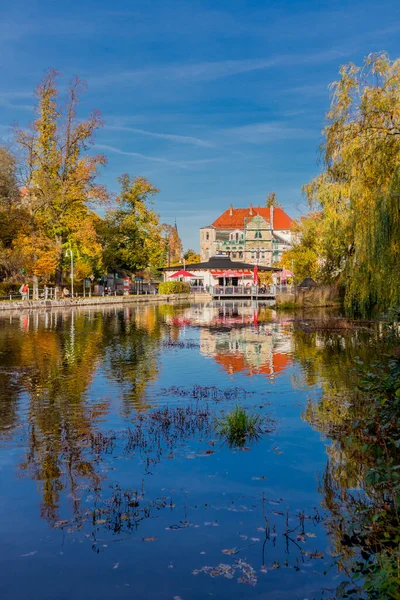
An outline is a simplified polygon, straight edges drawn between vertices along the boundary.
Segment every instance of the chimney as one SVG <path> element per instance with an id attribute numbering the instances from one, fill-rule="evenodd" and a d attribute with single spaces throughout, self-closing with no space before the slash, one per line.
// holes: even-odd
<path id="1" fill-rule="evenodd" d="M 274 228 L 274 207 L 273 204 L 270 208 L 270 219 L 271 229 L 273 232 Z"/>
<path id="2" fill-rule="evenodd" d="M 232 204 L 230 204 L 229 213 L 230 216 L 233 216 L 233 209 Z"/>
<path id="3" fill-rule="evenodd" d="M 252 216 L 253 214 L 253 207 L 251 203 L 250 204 L 249 215 Z"/>

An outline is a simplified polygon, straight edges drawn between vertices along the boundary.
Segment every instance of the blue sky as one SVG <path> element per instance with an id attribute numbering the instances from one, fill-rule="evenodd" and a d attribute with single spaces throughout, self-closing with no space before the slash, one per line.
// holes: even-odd
<path id="1" fill-rule="evenodd" d="M 32 120 L 33 90 L 47 68 L 54 67 L 62 73 L 64 83 L 74 74 L 84 78 L 90 86 L 81 103 L 82 114 L 98 107 L 107 125 L 96 135 L 96 146 L 109 157 L 101 179 L 117 192 L 116 177 L 123 172 L 146 176 L 161 190 L 155 205 L 164 221 L 171 223 L 176 219 L 185 247 L 198 247 L 198 227 L 209 224 L 231 203 L 236 207 L 263 204 L 268 191 L 276 191 L 280 201 L 291 216 L 296 217 L 307 210 L 300 189 L 320 169 L 318 148 L 325 114 L 329 104 L 329 83 L 336 79 L 340 65 L 352 61 L 360 63 L 369 52 L 387 50 L 393 59 L 400 53 L 400 1 L 297 0 L 243 1 L 192 0 L 184 2 L 168 0 L 138 1 L 72 0 L 68 3 L 32 0 L 16 1 L 1 7 L 0 30 L 0 136 L 7 140 L 10 124 L 17 121 L 22 127 Z"/>

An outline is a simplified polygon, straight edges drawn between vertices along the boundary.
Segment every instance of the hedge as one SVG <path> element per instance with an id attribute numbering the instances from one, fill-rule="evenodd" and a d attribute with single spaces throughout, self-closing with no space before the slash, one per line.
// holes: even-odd
<path id="1" fill-rule="evenodd" d="M 190 284 L 187 282 L 176 281 L 172 282 L 170 281 L 168 282 L 164 282 L 160 283 L 158 290 L 160 294 L 184 294 L 190 292 Z"/>

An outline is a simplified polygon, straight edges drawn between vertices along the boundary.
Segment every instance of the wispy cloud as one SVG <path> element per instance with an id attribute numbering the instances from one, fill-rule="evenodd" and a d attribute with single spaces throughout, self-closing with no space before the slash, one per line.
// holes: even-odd
<path id="1" fill-rule="evenodd" d="M 143 69 L 129 70 L 105 74 L 97 77 L 89 78 L 88 82 L 90 86 L 106 86 L 119 83 L 139 83 L 149 79 L 158 78 L 168 80 L 184 80 L 191 79 L 199 81 L 210 81 L 225 77 L 253 71 L 267 69 L 277 64 L 279 59 L 246 59 L 244 60 L 231 60 L 221 61 L 177 64 L 173 63 L 168 65 L 152 66 Z"/>
<path id="2" fill-rule="evenodd" d="M 258 144 L 280 140 L 295 139 L 301 139 L 315 136 L 313 131 L 305 128 L 294 127 L 282 122 L 278 123 L 270 122 L 260 122 L 227 129 L 221 131 L 220 134 L 227 143 L 243 143 Z"/>
<path id="3" fill-rule="evenodd" d="M 182 144 L 186 144 L 193 145 L 201 147 L 212 147 L 215 145 L 208 141 L 197 138 L 196 137 L 156 132 L 125 126 L 119 126 L 107 125 L 105 129 L 123 132 L 134 133 L 141 135 L 163 139 Z"/>
<path id="4" fill-rule="evenodd" d="M 20 103 L 19 100 L 32 99 L 32 92 L 0 92 L 0 106 L 6 108 L 10 108 L 19 110 L 23 110 L 32 111 L 34 108 L 33 104 Z"/>
<path id="5" fill-rule="evenodd" d="M 270 69 L 279 66 L 307 65 L 320 64 L 329 61 L 344 58 L 349 52 L 336 49 L 332 49 L 325 52 L 320 52 L 289 55 L 279 55 L 267 58 L 228 60 L 191 63 L 173 63 L 165 65 L 150 66 L 140 69 L 128 70 L 117 72 L 105 73 L 99 76 L 88 78 L 88 82 L 91 87 L 98 86 L 108 86 L 117 84 L 142 83 L 156 79 L 162 80 L 181 81 L 191 80 L 201 82 L 213 81 L 223 78 L 251 72 Z"/>
<path id="6" fill-rule="evenodd" d="M 217 158 L 178 161 L 166 159 L 167 158 L 146 155 L 141 153 L 122 150 L 114 146 L 103 144 L 96 144 L 95 147 L 103 151 L 121 155 L 135 157 L 144 160 L 159 163 L 170 166 L 186 169 L 195 168 L 199 166 L 206 165 L 211 163 L 220 162 L 221 159 Z"/>

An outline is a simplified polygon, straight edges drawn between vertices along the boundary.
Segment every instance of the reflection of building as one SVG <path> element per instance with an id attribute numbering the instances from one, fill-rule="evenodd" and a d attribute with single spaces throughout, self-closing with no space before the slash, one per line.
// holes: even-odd
<path id="1" fill-rule="evenodd" d="M 200 328 L 200 352 L 205 356 L 211 357 L 229 374 L 240 373 L 251 375 L 261 374 L 267 377 L 273 377 L 284 371 L 291 362 L 291 332 L 285 328 L 282 323 L 273 321 L 273 312 L 265 305 L 260 305 L 252 303 L 238 303 L 225 301 L 204 305 L 192 304 L 177 317 L 171 317 L 171 324 L 185 326 L 189 325 Z"/>
<path id="2" fill-rule="evenodd" d="M 232 206 L 213 222 L 211 226 L 200 228 L 200 237 L 201 260 L 205 261 L 218 254 L 226 254 L 233 260 L 237 260 L 255 264 L 271 266 L 279 261 L 284 251 L 290 248 L 292 240 L 292 234 L 291 230 L 292 220 L 280 207 L 254 207 L 250 204 L 250 208 L 233 208 Z"/>
<path id="3" fill-rule="evenodd" d="M 216 332 L 209 329 L 202 329 L 200 333 L 200 350 L 202 354 L 213 357 L 216 362 L 229 374 L 240 373 L 251 375 L 261 374 L 268 377 L 273 377 L 284 371 L 291 361 L 290 354 L 290 338 L 282 335 L 276 323 L 255 328 L 234 328 L 225 332 Z"/>

